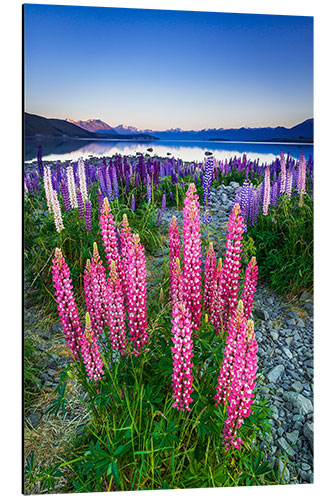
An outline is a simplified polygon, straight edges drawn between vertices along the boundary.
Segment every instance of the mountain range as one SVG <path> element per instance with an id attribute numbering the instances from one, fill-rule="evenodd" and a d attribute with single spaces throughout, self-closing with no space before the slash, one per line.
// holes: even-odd
<path id="1" fill-rule="evenodd" d="M 111 127 L 110 125 L 98 119 L 92 119 L 85 121 L 75 121 L 67 118 L 67 121 L 90 132 L 97 132 L 100 134 L 108 135 L 117 133 L 125 136 L 133 134 L 145 134 L 157 136 L 160 139 L 187 140 L 216 140 L 239 141 L 290 141 L 313 142 L 313 117 L 301 123 L 289 128 L 281 126 L 275 127 L 268 127 L 252 128 L 244 127 L 236 129 L 213 128 L 198 130 L 184 130 L 176 128 L 165 130 L 139 129 L 133 126 L 119 125 Z"/>
<path id="2" fill-rule="evenodd" d="M 105 129 L 104 123 L 99 120 L 91 120 L 90 130 L 81 126 L 79 126 L 73 121 L 68 119 L 66 120 L 47 118 L 37 115 L 24 112 L 24 134 L 26 138 L 34 138 L 38 137 L 45 138 L 56 138 L 103 139 L 107 138 L 103 132 Z M 143 141 L 149 141 L 157 139 L 149 134 L 143 133 L 128 134 L 124 135 L 120 134 L 107 125 L 108 139 Z"/>

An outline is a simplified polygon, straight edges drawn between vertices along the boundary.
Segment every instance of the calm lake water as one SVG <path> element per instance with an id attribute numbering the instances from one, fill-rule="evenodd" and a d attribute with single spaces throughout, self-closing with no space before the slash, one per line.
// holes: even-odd
<path id="1" fill-rule="evenodd" d="M 244 152 L 251 161 L 258 159 L 263 163 L 269 163 L 279 156 L 281 149 L 295 159 L 299 159 L 300 153 L 304 153 L 306 160 L 313 151 L 313 145 L 284 143 L 237 142 L 203 141 L 179 141 L 165 140 L 150 142 L 138 142 L 107 140 L 66 140 L 62 139 L 36 140 L 25 140 L 25 162 L 36 161 L 38 144 L 42 146 L 44 160 L 57 161 L 76 161 L 82 156 L 85 160 L 91 155 L 95 157 L 111 156 L 117 153 L 124 155 L 134 155 L 138 152 L 145 154 L 148 148 L 153 148 L 153 152 L 147 154 L 167 157 L 167 153 L 171 153 L 170 157 L 180 158 L 185 161 L 203 161 L 205 151 L 211 151 L 217 160 L 223 160 L 242 156 Z"/>

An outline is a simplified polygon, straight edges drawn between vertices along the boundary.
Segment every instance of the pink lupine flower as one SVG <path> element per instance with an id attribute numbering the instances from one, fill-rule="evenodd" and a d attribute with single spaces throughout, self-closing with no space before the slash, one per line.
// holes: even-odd
<path id="1" fill-rule="evenodd" d="M 223 440 L 223 444 L 226 445 L 226 451 L 230 448 L 235 448 L 239 449 L 243 442 L 240 437 L 237 437 L 237 431 L 241 426 L 244 419 L 250 415 L 251 411 L 251 407 L 254 397 L 254 390 L 256 377 L 257 363 L 256 353 L 257 351 L 257 344 L 254 334 L 254 325 L 252 320 L 249 320 L 244 331 L 244 335 L 237 345 L 237 355 L 234 362 L 233 371 L 233 377 L 228 398 L 227 416 L 222 434 Z"/>
<path id="2" fill-rule="evenodd" d="M 49 212 L 52 212 L 52 208 L 53 188 L 52 184 L 50 167 L 46 165 L 44 167 L 43 181 L 44 185 L 45 195 Z"/>
<path id="3" fill-rule="evenodd" d="M 140 242 L 139 234 L 134 234 L 132 243 L 129 249 L 128 285 L 127 294 L 127 305 L 128 315 L 129 335 L 130 339 L 133 344 L 133 353 L 137 356 L 141 350 L 148 341 L 148 335 L 147 310 L 146 306 L 147 294 L 146 271 L 146 261 L 143 247 Z"/>
<path id="4" fill-rule="evenodd" d="M 68 165 L 66 170 L 68 191 L 70 202 L 72 208 L 78 208 L 77 196 L 76 192 L 76 188 L 74 176 L 73 169 L 72 165 Z"/>
<path id="5" fill-rule="evenodd" d="M 217 305 L 222 323 L 221 326 L 224 331 L 229 319 L 231 318 L 237 306 L 238 298 L 241 263 L 242 240 L 244 229 L 244 223 L 239 204 L 235 203 L 227 225 L 226 251 L 224 255 L 223 269 L 218 286 L 218 303 Z"/>
<path id="6" fill-rule="evenodd" d="M 185 304 L 177 301 L 173 306 L 172 313 L 172 336 L 173 345 L 172 349 L 173 357 L 173 373 L 172 377 L 173 397 L 175 401 L 172 406 L 180 411 L 190 410 L 189 404 L 193 401 L 190 395 L 193 391 L 192 384 L 193 379 L 192 374 L 192 369 L 193 365 L 191 359 L 193 355 L 192 328 L 192 323 L 190 314 Z"/>
<path id="7" fill-rule="evenodd" d="M 84 288 L 87 310 L 89 313 L 94 333 L 98 336 L 102 334 L 106 319 L 105 303 L 106 285 L 107 282 L 106 277 L 106 273 L 98 252 L 97 244 L 94 242 L 93 249 L 93 255 L 92 262 L 88 258 L 84 274 Z"/>
<path id="8" fill-rule="evenodd" d="M 204 293 L 203 294 L 203 304 L 206 311 L 211 315 L 214 295 L 216 288 L 217 283 L 216 281 L 217 273 L 216 262 L 216 258 L 213 246 L 213 243 L 210 243 L 207 254 L 205 265 Z"/>
<path id="9" fill-rule="evenodd" d="M 101 356 L 100 349 L 94 332 L 91 326 L 90 318 L 88 311 L 86 314 L 86 326 L 84 334 L 81 341 L 81 352 L 87 375 L 89 379 L 94 380 L 100 380 L 103 373 L 103 362 Z"/>
<path id="10" fill-rule="evenodd" d="M 286 184 L 286 167 L 284 155 L 283 150 L 281 150 L 280 157 L 281 176 L 280 192 L 281 194 L 285 192 Z"/>
<path id="11" fill-rule="evenodd" d="M 298 169 L 297 188 L 297 192 L 299 195 L 302 191 L 303 195 L 306 191 L 306 162 L 303 151 L 300 156 L 299 166 Z"/>
<path id="12" fill-rule="evenodd" d="M 172 289 L 170 284 L 170 294 L 172 305 L 177 302 L 181 302 L 185 299 L 184 298 L 183 271 L 181 270 L 180 261 L 178 257 L 177 256 L 175 264 L 173 268 L 171 280 L 172 284 Z"/>
<path id="13" fill-rule="evenodd" d="M 218 378 L 218 384 L 216 387 L 216 394 L 214 397 L 217 403 L 215 404 L 221 403 L 226 405 L 233 381 L 234 372 L 233 368 L 235 360 L 241 353 L 242 339 L 244 338 L 246 326 L 246 320 L 243 313 L 243 305 L 241 301 L 239 301 L 238 306 L 228 324 L 227 330 L 228 332 L 226 340 L 226 346 L 224 352 L 223 360 Z"/>
<path id="14" fill-rule="evenodd" d="M 124 299 L 120 277 L 116 270 L 115 262 L 111 260 L 111 269 L 110 276 L 108 279 L 106 290 L 106 320 L 110 330 L 110 339 L 112 344 L 112 348 L 118 349 L 121 355 L 125 354 L 127 347 L 125 317 Z"/>
<path id="15" fill-rule="evenodd" d="M 64 227 L 61 210 L 58 198 L 57 192 L 53 189 L 52 190 L 52 208 L 54 216 L 54 220 L 57 232 L 59 232 L 60 233 L 63 228 L 64 230 Z"/>
<path id="16" fill-rule="evenodd" d="M 268 214 L 268 208 L 270 204 L 270 193 L 271 189 L 270 182 L 270 171 L 269 166 L 267 166 L 265 172 L 264 187 L 263 206 L 262 211 L 263 209 L 263 214 L 266 215 Z"/>
<path id="17" fill-rule="evenodd" d="M 289 199 L 291 198 L 292 187 L 293 181 L 293 175 L 291 170 L 289 170 L 287 174 L 286 189 L 286 194 Z"/>
<path id="18" fill-rule="evenodd" d="M 248 320 L 252 311 L 253 301 L 257 283 L 258 269 L 255 257 L 252 257 L 247 267 L 242 295 L 242 301 L 244 309 L 244 317 Z"/>
<path id="19" fill-rule="evenodd" d="M 177 225 L 177 220 L 174 215 L 170 224 L 169 231 L 170 260 L 169 262 L 170 276 L 170 292 L 171 300 L 174 295 L 175 291 L 174 277 L 176 262 L 177 258 L 179 261 L 181 256 L 180 247 L 180 240 L 179 233 Z"/>
<path id="20" fill-rule="evenodd" d="M 129 256 L 129 251 L 133 242 L 133 237 L 130 226 L 129 227 L 128 220 L 126 214 L 124 214 L 123 217 L 121 233 L 120 238 L 121 250 L 122 268 L 122 272 L 120 276 L 124 293 L 126 298 L 127 294 L 129 270 L 130 257 Z"/>
<path id="21" fill-rule="evenodd" d="M 83 202 L 85 203 L 88 199 L 87 187 L 86 180 L 85 166 L 84 165 L 83 159 L 82 157 L 78 159 L 78 170 L 80 186 L 80 191 L 82 195 Z"/>
<path id="22" fill-rule="evenodd" d="M 222 273 L 222 259 L 220 258 L 217 265 L 216 270 L 215 284 L 212 295 L 212 300 L 209 309 L 209 315 L 208 317 L 210 321 L 216 329 L 217 331 L 221 331 L 221 319 L 219 303 L 219 290 L 221 290 L 222 284 L 221 285 Z"/>
<path id="23" fill-rule="evenodd" d="M 103 209 L 100 216 L 100 225 L 102 241 L 104 246 L 106 258 L 109 270 L 111 270 L 111 265 L 112 259 L 115 263 L 117 272 L 122 276 L 122 264 L 118 249 L 118 243 L 116 235 L 114 218 L 112 214 L 108 199 L 104 197 Z"/>
<path id="24" fill-rule="evenodd" d="M 199 206 L 198 196 L 196 190 L 195 184 L 191 183 L 188 189 L 184 203 L 183 240 L 183 266 L 184 288 L 184 301 L 186 302 L 193 324 L 194 329 L 198 330 L 200 325 L 201 309 L 201 250 L 200 229 Z"/>
<path id="25" fill-rule="evenodd" d="M 78 359 L 80 351 L 81 341 L 83 335 L 78 310 L 74 296 L 73 291 L 72 281 L 70 277 L 70 272 L 60 249 L 56 247 L 55 256 L 52 262 L 52 273 L 58 310 L 63 330 L 66 336 L 66 342 L 73 355 L 74 358 Z"/>

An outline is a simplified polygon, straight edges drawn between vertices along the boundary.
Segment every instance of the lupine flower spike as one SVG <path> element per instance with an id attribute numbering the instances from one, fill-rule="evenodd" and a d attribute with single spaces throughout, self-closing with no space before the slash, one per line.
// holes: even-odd
<path id="1" fill-rule="evenodd" d="M 115 262 L 111 260 L 111 267 L 110 276 L 108 280 L 106 291 L 106 319 L 110 332 L 110 337 L 112 348 L 117 349 L 121 355 L 125 354 L 127 347 L 126 333 L 124 300 L 121 281 L 116 269 Z"/>
<path id="2" fill-rule="evenodd" d="M 171 298 L 173 297 L 175 284 L 174 283 L 174 277 L 176 261 L 180 259 L 180 240 L 176 217 L 174 215 L 170 224 L 169 231 L 169 236 L 170 258 L 169 264 L 170 274 L 170 294 Z"/>
<path id="3" fill-rule="evenodd" d="M 201 309 L 201 249 L 200 230 L 199 207 L 198 195 L 196 193 L 196 189 L 195 184 L 191 183 L 188 189 L 184 203 L 183 239 L 184 244 L 183 249 L 183 267 L 184 289 L 184 298 L 192 320 L 194 329 L 198 330 L 200 325 Z"/>
<path id="4" fill-rule="evenodd" d="M 252 311 L 253 301 L 257 283 L 258 269 L 256 258 L 252 257 L 247 267 L 246 272 L 242 295 L 242 301 L 244 309 L 244 315 L 247 321 L 248 320 Z"/>
<path id="5" fill-rule="evenodd" d="M 103 362 L 101 358 L 100 349 L 98 344 L 97 339 L 91 326 L 90 318 L 88 311 L 86 314 L 86 326 L 83 338 L 81 344 L 81 352 L 87 375 L 89 379 L 97 381 L 101 379 L 101 375 L 104 373 L 103 368 Z"/>
<path id="6" fill-rule="evenodd" d="M 78 310 L 74 296 L 73 291 L 72 281 L 70 277 L 70 272 L 60 249 L 56 247 L 55 252 L 55 256 L 52 262 L 52 273 L 58 310 L 63 330 L 66 336 L 66 342 L 73 355 L 74 358 L 78 359 L 80 352 L 81 342 L 83 334 L 80 321 Z"/>
<path id="7" fill-rule="evenodd" d="M 215 253 L 213 247 L 213 243 L 210 243 L 207 254 L 205 266 L 204 288 L 203 299 L 203 304 L 206 311 L 210 314 L 213 302 L 213 299 L 216 288 L 216 258 Z"/>
<path id="8" fill-rule="evenodd" d="M 115 262 L 117 273 L 122 274 L 122 264 L 118 250 L 118 245 L 115 228 L 115 224 L 108 199 L 104 197 L 103 209 L 100 216 L 100 225 L 102 241 L 104 246 L 106 258 L 109 270 L 111 270 L 111 264 L 112 260 Z"/>
<path id="9" fill-rule="evenodd" d="M 224 260 L 222 273 L 218 289 L 218 306 L 220 317 L 222 321 L 221 327 L 225 329 L 229 320 L 232 316 L 237 306 L 240 274 L 241 262 L 242 241 L 244 229 L 243 217 L 241 215 L 240 206 L 236 202 L 228 221 L 227 230 L 226 251 L 224 255 Z"/>
<path id="10" fill-rule="evenodd" d="M 193 378 L 192 375 L 192 369 L 193 365 L 191 361 L 193 354 L 192 329 L 192 323 L 190 315 L 184 303 L 177 302 L 173 305 L 172 314 L 172 336 L 173 345 L 172 349 L 173 357 L 173 374 L 172 378 L 173 396 L 174 402 L 173 407 L 181 411 L 190 410 L 190 404 L 192 401 L 191 394 L 193 390 L 192 385 Z"/>
<path id="11" fill-rule="evenodd" d="M 269 166 L 267 166 L 265 171 L 264 188 L 263 208 L 263 215 L 267 215 L 268 213 L 268 208 L 270 204 L 270 193 L 271 189 L 270 182 L 270 171 Z"/>
<path id="12" fill-rule="evenodd" d="M 133 344 L 133 353 L 137 356 L 148 341 L 148 330 L 146 301 L 147 299 L 146 264 L 144 249 L 140 242 L 139 234 L 133 235 L 133 241 L 129 249 L 128 278 L 127 298 L 128 310 L 128 315 L 129 333 L 130 339 Z"/>
<path id="13" fill-rule="evenodd" d="M 106 318 L 105 304 L 106 284 L 106 273 L 98 252 L 97 244 L 94 242 L 93 249 L 93 256 L 92 263 L 88 259 L 84 275 L 84 288 L 87 310 L 89 312 L 94 332 L 98 336 L 102 334 Z"/>

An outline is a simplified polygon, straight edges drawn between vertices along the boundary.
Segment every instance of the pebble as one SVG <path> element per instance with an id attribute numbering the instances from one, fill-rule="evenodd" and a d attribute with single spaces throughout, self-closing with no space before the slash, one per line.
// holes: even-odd
<path id="1" fill-rule="evenodd" d="M 280 364 L 276 366 L 267 374 L 267 379 L 271 382 L 276 383 L 277 381 L 281 376 L 285 370 L 285 369 L 284 365 Z"/>

